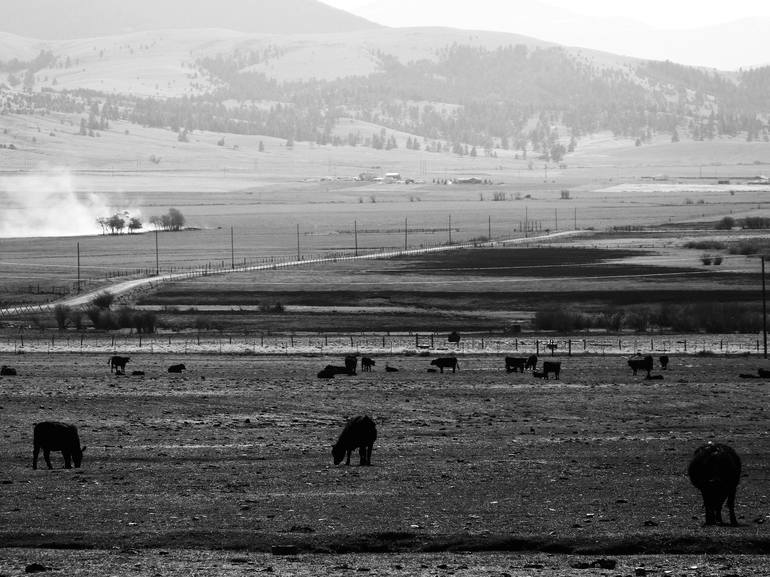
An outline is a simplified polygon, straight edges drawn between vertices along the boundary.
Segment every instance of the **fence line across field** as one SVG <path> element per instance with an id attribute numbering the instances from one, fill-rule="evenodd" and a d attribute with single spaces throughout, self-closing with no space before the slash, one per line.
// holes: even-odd
<path id="1" fill-rule="evenodd" d="M 84 334 L 74 335 L 22 333 L 0 339 L 0 353 L 112 353 L 116 352 L 194 354 L 347 354 L 353 352 L 365 354 L 433 354 L 437 355 L 490 354 L 557 356 L 583 355 L 692 354 L 706 353 L 726 355 L 762 353 L 762 339 L 755 335 L 681 335 L 554 337 L 540 335 L 515 337 L 495 335 L 464 336 L 459 343 L 448 343 L 446 333 L 360 333 L 353 335 L 329 334 L 247 334 L 235 336 L 219 336 L 208 334 L 153 334 L 103 335 Z"/>

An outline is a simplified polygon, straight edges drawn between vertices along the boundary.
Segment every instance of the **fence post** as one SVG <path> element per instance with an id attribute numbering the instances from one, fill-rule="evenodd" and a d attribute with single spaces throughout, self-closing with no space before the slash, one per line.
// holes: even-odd
<path id="1" fill-rule="evenodd" d="M 568 356 L 571 356 L 572 343 L 570 338 L 568 341 Z"/>
<path id="2" fill-rule="evenodd" d="M 536 345 L 536 354 L 538 355 L 540 354 L 539 347 L 539 339 L 535 341 Z"/>

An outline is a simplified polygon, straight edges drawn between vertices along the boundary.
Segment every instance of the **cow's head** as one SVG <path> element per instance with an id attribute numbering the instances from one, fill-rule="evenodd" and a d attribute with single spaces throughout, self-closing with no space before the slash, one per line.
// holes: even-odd
<path id="1" fill-rule="evenodd" d="M 80 468 L 82 461 L 83 454 L 87 447 L 82 447 L 78 446 L 76 450 L 73 451 L 72 455 L 73 463 L 75 468 Z"/>
<path id="2" fill-rule="evenodd" d="M 335 444 L 332 448 L 332 453 L 334 464 L 337 465 L 343 461 L 346 452 L 344 448 L 340 445 Z"/>

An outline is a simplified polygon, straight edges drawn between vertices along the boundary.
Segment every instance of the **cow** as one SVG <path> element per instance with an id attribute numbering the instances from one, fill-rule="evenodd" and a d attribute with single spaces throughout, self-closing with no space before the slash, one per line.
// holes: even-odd
<path id="1" fill-rule="evenodd" d="M 357 355 L 347 355 L 344 359 L 344 363 L 349 375 L 355 375 L 356 373 L 358 358 L 357 360 Z"/>
<path id="2" fill-rule="evenodd" d="M 547 378 L 547 373 L 535 370 L 533 372 L 533 377 L 538 378 Z"/>
<path id="3" fill-rule="evenodd" d="M 110 357 L 108 363 L 110 366 L 110 371 L 113 372 L 113 369 L 116 374 L 125 374 L 125 368 L 127 363 L 130 359 L 130 357 L 126 357 L 115 355 Z"/>
<path id="4" fill-rule="evenodd" d="M 17 376 L 17 372 L 16 369 L 5 365 L 2 365 L 2 367 L 0 367 L 0 376 Z"/>
<path id="5" fill-rule="evenodd" d="M 456 372 L 459 368 L 458 360 L 454 357 L 443 357 L 432 360 L 430 364 L 439 368 L 440 372 L 443 373 L 445 368 L 452 368 L 452 373 Z"/>
<path id="6" fill-rule="evenodd" d="M 447 337 L 447 341 L 450 343 L 459 343 L 461 339 L 461 338 L 460 334 L 456 331 L 452 331 Z"/>
<path id="7" fill-rule="evenodd" d="M 44 459 L 49 469 L 53 468 L 50 459 L 50 451 L 61 451 L 65 462 L 65 468 L 70 469 L 73 462 L 76 469 L 80 467 L 85 446 L 81 448 L 77 427 L 66 423 L 51 421 L 44 421 L 34 425 L 33 436 L 34 449 L 33 454 L 33 469 L 37 469 L 38 454 L 42 448 Z"/>
<path id="8" fill-rule="evenodd" d="M 386 362 L 385 369 L 385 371 L 388 372 L 397 372 L 400 370 L 397 368 L 389 366 Z"/>
<path id="9" fill-rule="evenodd" d="M 324 369 L 323 369 L 317 374 L 318 378 L 332 378 L 338 374 L 350 375 L 349 369 L 344 366 L 326 365 Z"/>
<path id="10" fill-rule="evenodd" d="M 536 354 L 533 354 L 528 357 L 526 362 L 525 365 L 525 369 L 530 369 L 534 371 L 535 370 L 537 366 L 538 358 Z"/>
<path id="11" fill-rule="evenodd" d="M 693 485 L 701 491 L 705 512 L 705 525 L 724 524 L 720 512 L 726 499 L 730 517 L 730 525 L 738 526 L 734 509 L 736 490 L 741 476 L 741 460 L 733 448 L 723 444 L 709 442 L 696 450 L 688 468 L 688 475 Z"/>
<path id="12" fill-rule="evenodd" d="M 368 357 L 362 357 L 361 362 L 361 368 L 362 372 L 371 372 L 371 368 L 376 364 L 374 360 Z"/>
<path id="13" fill-rule="evenodd" d="M 180 373 L 184 370 L 186 370 L 186 369 L 185 365 L 180 363 L 181 364 L 175 364 L 168 367 L 168 372 L 171 373 Z"/>
<path id="14" fill-rule="evenodd" d="M 640 359 L 638 358 L 632 358 L 628 360 L 628 365 L 632 368 L 633 375 L 637 375 L 637 370 L 642 370 L 646 371 L 648 377 L 653 368 L 653 358 L 650 354 Z"/>
<path id="15" fill-rule="evenodd" d="M 758 371 L 758 377 L 765 378 L 770 378 L 770 370 L 765 369 L 763 368 L 759 368 Z"/>
<path id="16" fill-rule="evenodd" d="M 373 445 L 377 437 L 377 432 L 375 423 L 368 415 L 352 417 L 347 423 L 332 448 L 332 453 L 334 464 L 338 466 L 346 456 L 346 465 L 350 465 L 350 459 L 352 451 L 357 448 L 359 449 L 360 463 L 361 466 L 370 466 Z"/>
<path id="17" fill-rule="evenodd" d="M 553 373 L 556 379 L 559 379 L 561 364 L 561 362 L 551 361 L 543 361 L 543 370 L 544 378 L 547 379 L 549 378 L 549 373 Z"/>
<path id="18" fill-rule="evenodd" d="M 145 372 L 141 370 L 135 370 L 130 374 L 133 376 L 144 376 L 145 374 Z"/>
<path id="19" fill-rule="evenodd" d="M 522 373 L 524 372 L 527 361 L 526 358 L 511 357 L 507 356 L 505 358 L 505 364 L 506 372 L 516 372 L 517 370 Z"/>
<path id="20" fill-rule="evenodd" d="M 667 369 L 669 361 L 669 357 L 666 355 L 661 355 L 659 358 L 659 362 L 662 369 L 665 370 Z"/>

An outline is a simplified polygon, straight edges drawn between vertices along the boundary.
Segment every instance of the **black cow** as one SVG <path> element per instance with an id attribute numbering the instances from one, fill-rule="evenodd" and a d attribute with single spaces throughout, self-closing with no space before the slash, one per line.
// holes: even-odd
<path id="1" fill-rule="evenodd" d="M 505 359 L 505 364 L 506 372 L 516 372 L 517 370 L 522 373 L 524 372 L 527 362 L 527 358 L 512 357 L 506 356 Z"/>
<path id="2" fill-rule="evenodd" d="M 350 465 L 350 459 L 352 451 L 357 448 L 359 449 L 360 461 L 360 465 L 365 466 L 371 466 L 371 457 L 373 445 L 377 437 L 377 432 L 375 422 L 368 416 L 357 416 L 350 419 L 345 426 L 338 439 L 332 448 L 332 452 L 334 464 L 337 465 L 346 457 L 346 465 Z"/>
<path id="3" fill-rule="evenodd" d="M 126 357 L 114 355 L 109 359 L 108 363 L 110 367 L 111 372 L 115 371 L 118 374 L 125 374 L 125 368 L 127 363 L 130 359 L 130 357 Z"/>
<path id="4" fill-rule="evenodd" d="M 741 476 L 741 461 L 734 449 L 723 444 L 709 442 L 696 450 L 688 468 L 688 475 L 693 485 L 701 491 L 705 511 L 706 525 L 723 524 L 721 513 L 722 507 L 726 499 L 730 517 L 730 524 L 736 527 L 737 523 L 734 508 L 736 490 Z"/>
<path id="5" fill-rule="evenodd" d="M 527 359 L 525 365 L 525 369 L 530 369 L 534 371 L 535 370 L 537 366 L 538 358 L 536 354 L 531 354 Z"/>
<path id="6" fill-rule="evenodd" d="M 553 373 L 556 379 L 559 379 L 561 364 L 561 362 L 549 361 L 543 361 L 543 370 L 544 378 L 547 379 L 549 378 L 549 373 Z"/>
<path id="7" fill-rule="evenodd" d="M 145 374 L 145 372 L 141 370 L 134 370 L 136 371 L 132 371 L 131 375 L 134 376 L 144 376 Z"/>
<path id="8" fill-rule="evenodd" d="M 765 369 L 763 368 L 759 368 L 758 371 L 758 377 L 765 378 L 770 378 L 770 370 Z"/>
<path id="9" fill-rule="evenodd" d="M 397 372 L 400 370 L 397 368 L 389 366 L 386 362 L 385 371 L 388 372 Z"/>
<path id="10" fill-rule="evenodd" d="M 663 370 L 666 370 L 669 363 L 669 357 L 666 355 L 661 355 L 659 358 L 660 365 Z"/>
<path id="11" fill-rule="evenodd" d="M 454 357 L 443 357 L 432 360 L 430 364 L 439 368 L 441 373 L 443 373 L 445 368 L 452 368 L 453 373 L 460 368 L 459 367 L 458 360 Z"/>
<path id="12" fill-rule="evenodd" d="M 451 343 L 459 343 L 461 339 L 461 338 L 460 334 L 456 331 L 452 331 L 447 337 L 447 341 Z"/>
<path id="13" fill-rule="evenodd" d="M 650 354 L 640 359 L 638 358 L 632 358 L 628 360 L 628 365 L 632 368 L 633 375 L 637 375 L 637 370 L 642 370 L 646 371 L 648 377 L 653 368 L 653 358 Z"/>
<path id="14" fill-rule="evenodd" d="M 316 375 L 320 378 L 332 378 L 338 374 L 350 375 L 349 369 L 345 366 L 325 365 L 327 366 Z"/>
<path id="15" fill-rule="evenodd" d="M 186 369 L 185 365 L 180 363 L 181 364 L 178 364 L 172 365 L 168 367 L 168 372 L 171 373 L 180 373 L 184 370 L 186 370 Z"/>
<path id="16" fill-rule="evenodd" d="M 358 358 L 357 360 L 357 355 L 347 355 L 344 359 L 344 363 L 349 375 L 355 375 L 356 373 Z"/>
<path id="17" fill-rule="evenodd" d="M 81 448 L 77 427 L 73 425 L 60 422 L 47 421 L 34 424 L 33 439 L 34 443 L 33 458 L 33 469 L 37 469 L 37 463 L 39 452 L 42 447 L 44 459 L 49 469 L 53 469 L 50 459 L 50 451 L 62 451 L 65 463 L 65 468 L 70 469 L 73 462 L 76 469 L 80 467 L 85 446 Z"/>
<path id="18" fill-rule="evenodd" d="M 0 367 L 0 376 L 17 376 L 17 372 L 16 369 L 5 365 L 2 365 L 2 367 Z"/>
<path id="19" fill-rule="evenodd" d="M 361 368 L 362 372 L 371 372 L 371 368 L 376 364 L 374 360 L 368 357 L 362 357 L 361 362 Z"/>

